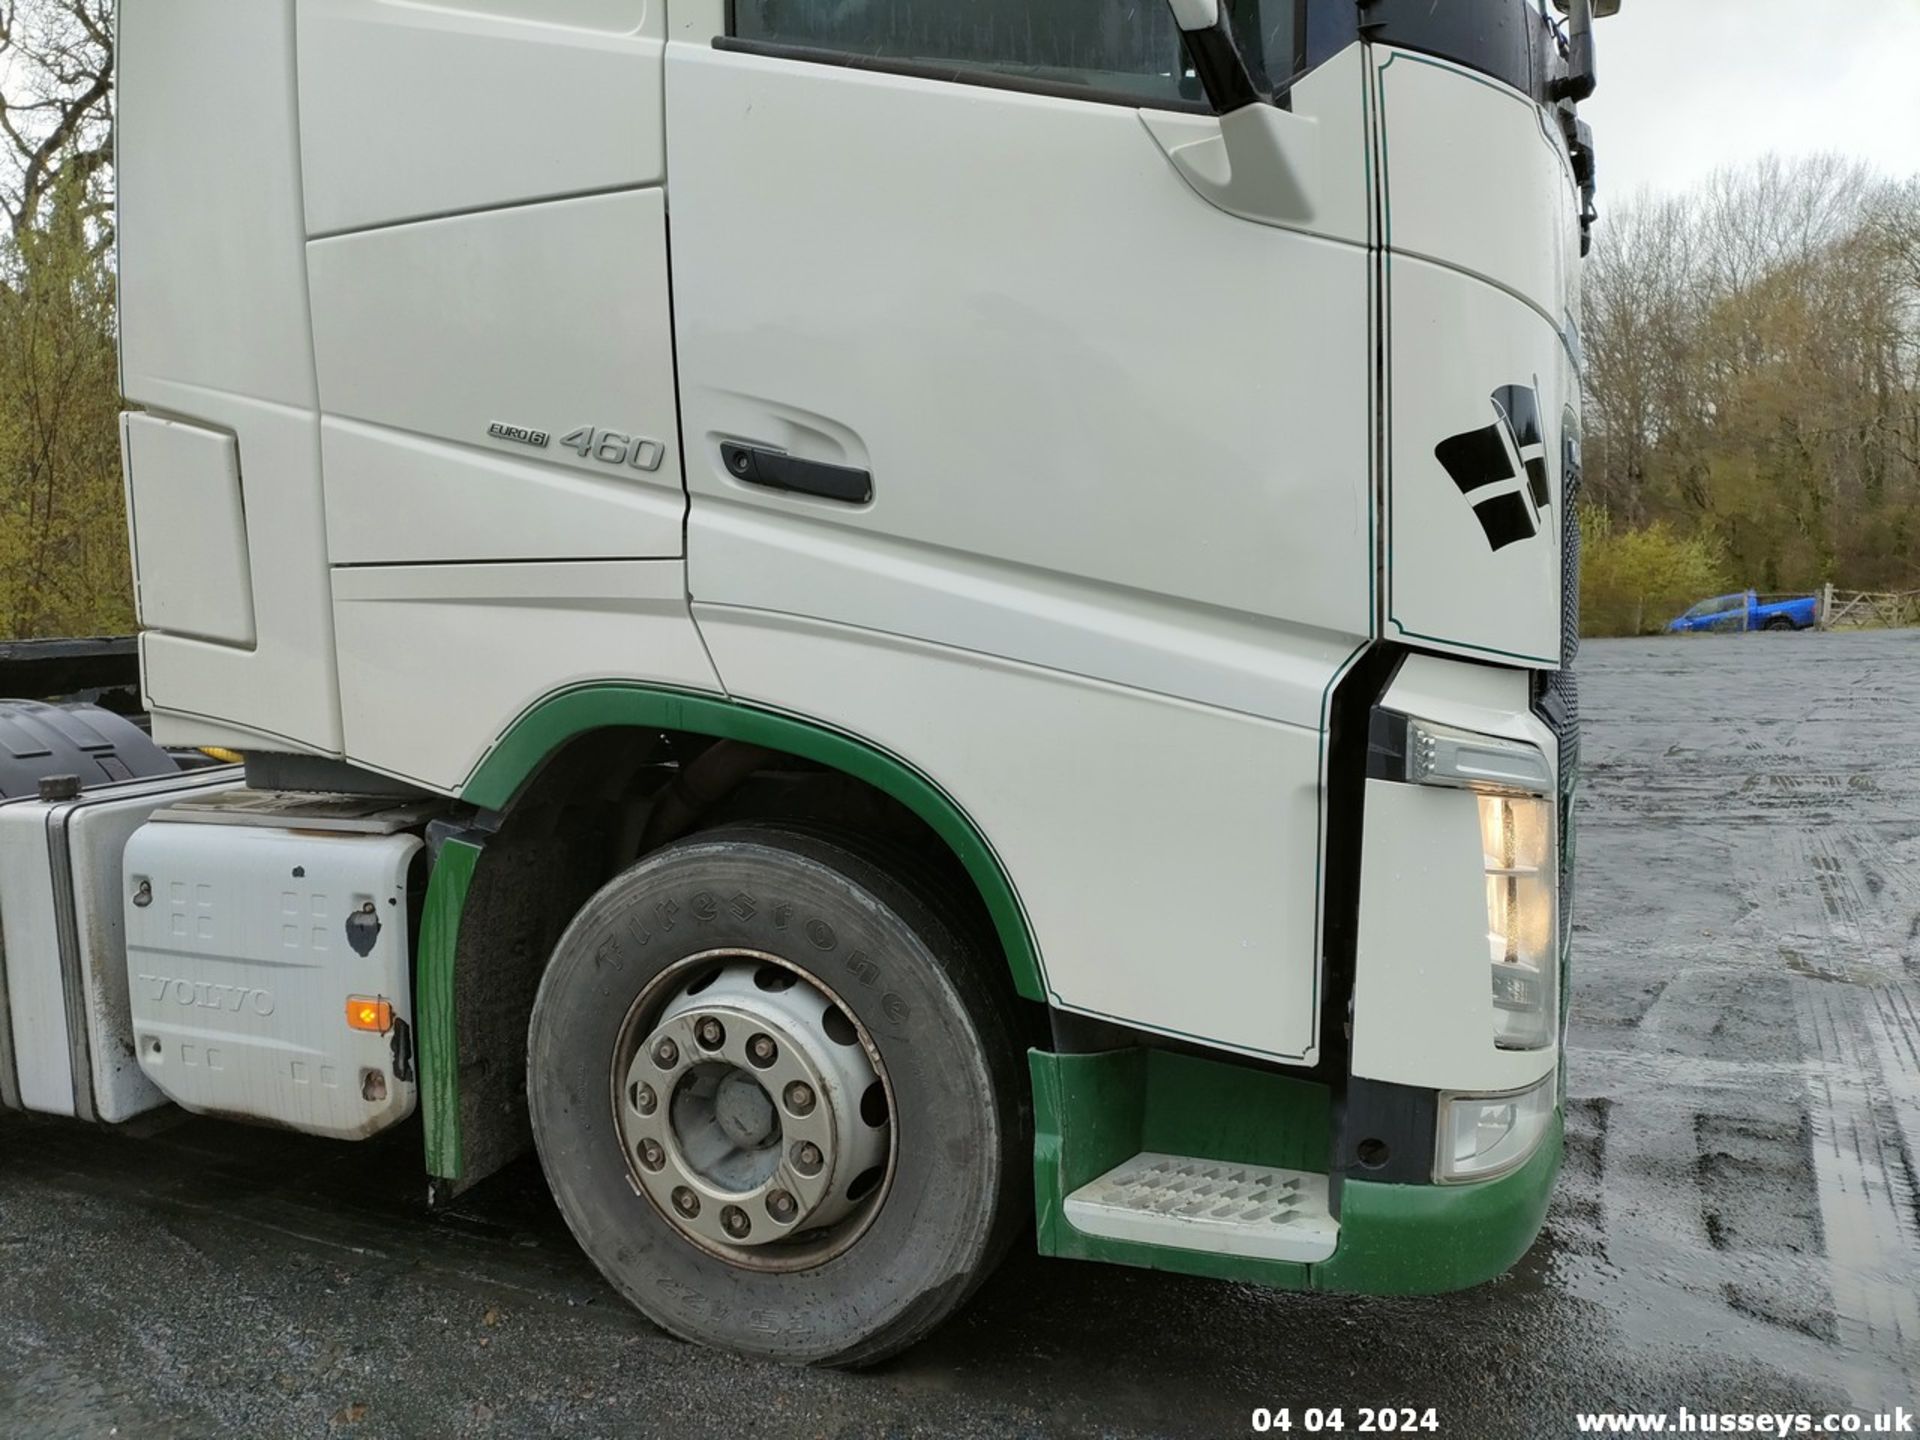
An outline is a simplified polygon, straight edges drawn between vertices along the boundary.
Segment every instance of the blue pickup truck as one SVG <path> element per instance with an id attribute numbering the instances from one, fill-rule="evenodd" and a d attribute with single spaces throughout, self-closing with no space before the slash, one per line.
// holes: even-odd
<path id="1" fill-rule="evenodd" d="M 1684 633 L 1765 630 L 1800 630 L 1813 628 L 1817 624 L 1819 597 L 1815 595 L 1790 597 L 1762 602 L 1756 593 L 1749 591 L 1703 600 L 1668 623 L 1668 633 Z"/>

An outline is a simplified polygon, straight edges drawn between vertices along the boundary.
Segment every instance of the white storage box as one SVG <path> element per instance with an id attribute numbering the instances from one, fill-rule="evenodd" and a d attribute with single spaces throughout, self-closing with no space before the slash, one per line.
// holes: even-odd
<path id="1" fill-rule="evenodd" d="M 415 835 L 331 833 L 232 823 L 178 823 L 184 816 L 163 816 L 139 830 L 126 848 L 127 966 L 138 1065 L 160 1090 L 187 1110 L 266 1122 L 339 1139 L 363 1139 L 408 1117 L 415 1105 L 410 972 L 409 873 L 423 845 Z M 391 1017 L 384 1029 L 358 1029 L 349 1024 L 349 1002 L 357 1000 Z"/>

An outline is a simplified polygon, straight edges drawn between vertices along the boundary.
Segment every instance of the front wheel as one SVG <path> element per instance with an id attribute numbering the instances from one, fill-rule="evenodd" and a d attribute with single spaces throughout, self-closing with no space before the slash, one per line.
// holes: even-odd
<path id="1" fill-rule="evenodd" d="M 944 917 L 938 900 L 829 838 L 770 827 L 735 827 L 702 834 L 649 857 L 594 895 L 560 940 L 536 998 L 529 1036 L 529 1098 L 535 1138 L 554 1196 L 581 1246 L 612 1283 L 656 1323 L 680 1337 L 789 1363 L 861 1364 L 910 1345 L 964 1301 L 1007 1248 L 1026 1192 L 1030 1129 L 1010 1001 L 982 955 Z"/>

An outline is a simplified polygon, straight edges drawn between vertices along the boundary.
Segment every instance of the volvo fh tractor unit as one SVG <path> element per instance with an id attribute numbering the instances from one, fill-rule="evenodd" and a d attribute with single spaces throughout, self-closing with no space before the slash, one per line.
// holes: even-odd
<path id="1" fill-rule="evenodd" d="M 1433 1293 L 1496 1277 L 1532 1243 L 1560 1161 L 1575 714 L 1581 259 L 1593 216 L 1593 150 L 1576 108 L 1593 86 L 1592 0 L 1561 16 L 1525 0 L 124 0 L 119 8 L 118 159 L 124 453 L 151 745 L 118 774 L 70 736 L 91 712 L 18 707 L 2 717 L 0 1100 L 106 1125 L 167 1105 L 354 1142 L 411 1124 L 438 1205 L 534 1150 L 577 1241 L 621 1294 L 675 1335 L 792 1362 L 863 1363 L 912 1343 L 964 1300 L 1008 1246 L 1302 1290 Z"/>

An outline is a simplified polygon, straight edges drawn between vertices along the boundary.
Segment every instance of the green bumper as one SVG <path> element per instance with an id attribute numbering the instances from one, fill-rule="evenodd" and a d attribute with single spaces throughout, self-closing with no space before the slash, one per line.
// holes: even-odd
<path id="1" fill-rule="evenodd" d="M 1547 1134 L 1529 1162 L 1504 1177 L 1475 1184 L 1448 1186 L 1394 1185 L 1348 1180 L 1343 1188 L 1340 1243 L 1332 1258 L 1311 1267 L 1311 1288 L 1324 1291 L 1381 1294 L 1430 1294 L 1468 1288 L 1500 1276 L 1528 1251 L 1542 1227 L 1562 1157 L 1562 1120 L 1557 1110 Z"/>
<path id="2" fill-rule="evenodd" d="M 1372 1294 L 1430 1294 L 1467 1288 L 1498 1277 L 1524 1255 L 1539 1233 L 1562 1159 L 1562 1125 L 1557 1112 L 1545 1140 L 1520 1169 L 1492 1181 L 1456 1186 L 1386 1184 L 1349 1179 L 1342 1188 L 1339 1245 L 1329 1260 L 1309 1265 L 1154 1246 L 1090 1235 L 1075 1229 L 1064 1216 L 1064 1197 L 1142 1150 L 1304 1170 L 1324 1170 L 1330 1116 L 1325 1088 L 1241 1067 L 1156 1052 L 1131 1051 L 1089 1056 L 1064 1056 L 1031 1051 L 1036 1127 L 1035 1182 L 1038 1243 L 1041 1254 L 1110 1262 L 1289 1289 Z"/>

